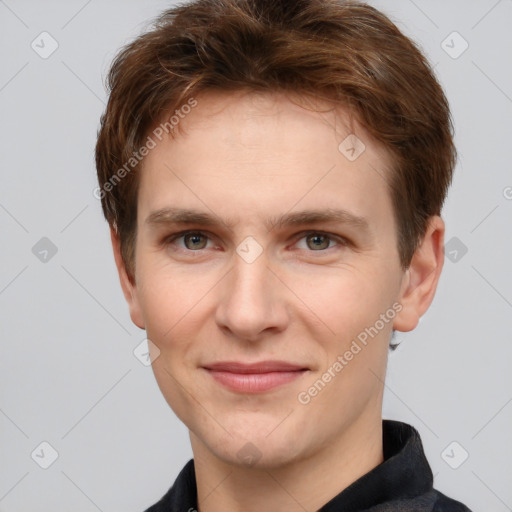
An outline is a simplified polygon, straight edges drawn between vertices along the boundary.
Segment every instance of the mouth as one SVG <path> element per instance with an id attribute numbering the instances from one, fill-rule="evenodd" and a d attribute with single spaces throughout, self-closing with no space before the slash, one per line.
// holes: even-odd
<path id="1" fill-rule="evenodd" d="M 293 364 L 282 361 L 264 361 L 250 364 L 232 361 L 227 361 L 206 365 L 202 367 L 212 376 L 215 381 L 232 391 L 243 393 L 259 393 L 271 390 L 291 382 L 304 375 L 310 369 L 304 366 Z"/>

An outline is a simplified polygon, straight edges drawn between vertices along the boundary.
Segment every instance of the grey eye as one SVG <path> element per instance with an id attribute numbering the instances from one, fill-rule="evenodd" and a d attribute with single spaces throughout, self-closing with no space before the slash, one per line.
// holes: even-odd
<path id="1" fill-rule="evenodd" d="M 200 233 L 190 233 L 192 234 L 187 234 L 183 236 L 184 242 L 186 248 L 191 250 L 202 249 L 206 247 L 207 240 L 206 236 Z M 190 244 L 187 243 L 189 240 Z"/>
<path id="2" fill-rule="evenodd" d="M 325 249 L 329 247 L 330 239 L 327 235 L 321 234 L 314 234 L 306 236 L 306 239 L 308 242 L 308 247 L 315 249 L 315 250 L 320 249 Z"/>

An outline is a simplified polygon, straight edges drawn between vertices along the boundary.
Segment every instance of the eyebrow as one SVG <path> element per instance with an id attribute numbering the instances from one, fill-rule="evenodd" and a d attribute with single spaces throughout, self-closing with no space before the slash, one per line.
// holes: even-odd
<path id="1" fill-rule="evenodd" d="M 301 225 L 313 225 L 323 223 L 334 223 L 346 225 L 357 229 L 364 232 L 369 233 L 370 227 L 368 220 L 361 216 L 356 215 L 346 210 L 329 208 L 318 210 L 307 210 L 296 212 L 287 213 L 276 217 L 270 217 L 265 220 L 265 225 L 269 231 L 275 228 L 290 227 Z M 174 208 L 163 208 L 154 211 L 149 214 L 145 220 L 145 224 L 151 226 L 166 226 L 176 224 L 193 224 L 208 227 L 217 227 L 224 226 L 232 230 L 236 223 L 235 219 L 228 219 L 222 220 L 217 216 L 208 213 L 190 209 Z"/>

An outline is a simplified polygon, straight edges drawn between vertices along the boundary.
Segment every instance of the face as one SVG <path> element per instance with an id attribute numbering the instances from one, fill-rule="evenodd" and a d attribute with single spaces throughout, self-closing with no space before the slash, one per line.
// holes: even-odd
<path id="1" fill-rule="evenodd" d="M 393 327 L 407 331 L 406 309 L 400 302 L 411 279 L 399 268 L 396 228 L 386 178 L 391 163 L 385 152 L 357 123 L 348 128 L 348 116 L 338 109 L 320 113 L 300 106 L 279 94 L 207 94 L 197 97 L 197 104 L 181 121 L 184 132 L 158 142 L 145 158 L 139 188 L 135 284 L 123 283 L 133 320 L 153 343 L 153 368 L 159 387 L 171 408 L 190 430 L 195 442 L 222 461 L 244 465 L 245 451 L 253 449 L 261 467 L 276 467 L 326 450 L 350 430 L 381 418 L 382 389 L 389 341 Z M 279 361 L 278 366 L 254 368 L 227 366 L 215 370 L 213 365 L 225 362 L 247 364 Z M 353 132 L 360 142 L 342 142 Z"/>

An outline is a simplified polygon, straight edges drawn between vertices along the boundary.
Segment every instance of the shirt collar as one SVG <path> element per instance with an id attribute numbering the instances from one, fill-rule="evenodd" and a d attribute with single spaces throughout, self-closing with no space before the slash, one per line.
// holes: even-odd
<path id="1" fill-rule="evenodd" d="M 416 429 L 408 424 L 392 420 L 383 420 L 383 449 L 384 461 L 354 482 L 323 506 L 318 512 L 361 512 L 373 507 L 372 511 L 391 510 L 388 506 L 398 500 L 408 500 L 427 495 L 433 488 L 433 475 L 424 453 L 420 437 Z M 190 509 L 197 510 L 197 491 L 193 459 L 190 459 L 179 474 L 174 484 L 161 502 L 169 510 L 177 510 L 186 511 Z M 384 508 L 378 507 L 383 504 Z"/>
<path id="2" fill-rule="evenodd" d="M 393 502 L 426 496 L 433 488 L 433 475 L 423 450 L 420 435 L 414 427 L 402 422 L 390 420 L 383 420 L 383 449 L 384 461 L 369 472 L 362 476 L 321 508 L 318 512 L 333 512 L 338 511 L 351 512 L 362 511 L 380 505 L 389 505 Z M 382 510 L 378 508 L 372 510 Z"/>

